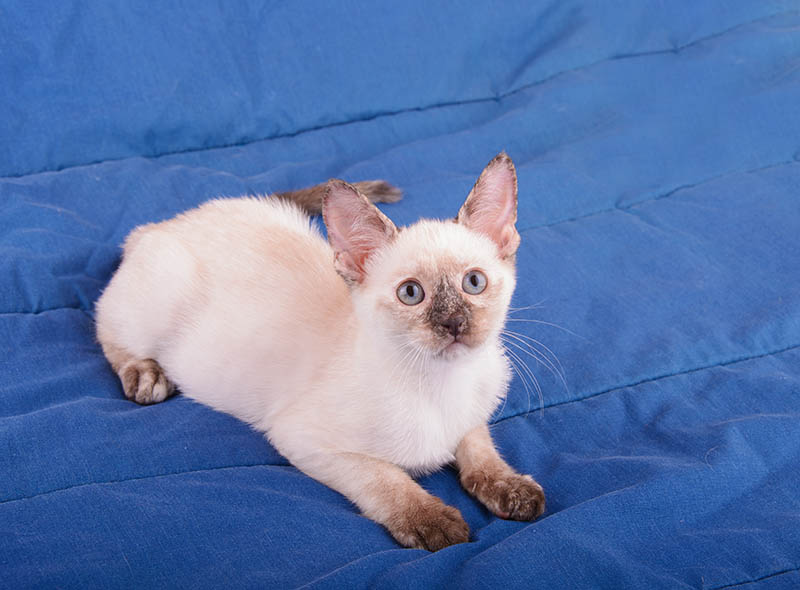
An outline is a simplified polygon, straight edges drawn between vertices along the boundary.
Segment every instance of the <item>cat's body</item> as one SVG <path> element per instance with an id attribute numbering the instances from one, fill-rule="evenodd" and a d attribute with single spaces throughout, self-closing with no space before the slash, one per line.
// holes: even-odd
<path id="1" fill-rule="evenodd" d="M 129 397 L 143 403 L 162 401 L 175 385 L 189 397 L 239 418 L 266 433 L 275 447 L 297 467 L 348 496 L 368 516 L 385 525 L 401 543 L 434 549 L 466 540 L 467 530 L 458 512 L 425 493 L 406 475 L 429 472 L 457 459 L 464 478 L 494 470 L 522 489 L 496 506 L 476 489 L 497 484 L 479 477 L 470 490 L 502 516 L 532 518 L 544 508 L 541 490 L 530 478 L 514 474 L 493 450 L 485 424 L 506 392 L 510 370 L 498 337 L 514 285 L 513 255 L 519 236 L 508 234 L 508 219 L 501 225 L 505 235 L 478 232 L 466 222 L 424 221 L 399 231 L 362 196 L 343 182 L 329 183 L 324 212 L 332 246 L 324 240 L 301 209 L 285 200 L 248 198 L 216 200 L 166 222 L 139 227 L 126 241 L 123 263 L 97 304 L 98 336 Z M 475 271 L 489 278 L 473 296 L 457 287 L 477 291 L 465 282 Z M 424 292 L 422 301 L 410 303 L 408 278 Z M 502 244 L 510 238 L 509 253 L 503 259 Z M 520 493 L 527 504 L 519 509 Z"/>

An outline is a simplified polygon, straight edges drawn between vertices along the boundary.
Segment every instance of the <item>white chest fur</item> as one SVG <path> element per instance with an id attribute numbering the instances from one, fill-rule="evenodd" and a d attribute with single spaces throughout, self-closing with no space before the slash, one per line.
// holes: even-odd
<path id="1" fill-rule="evenodd" d="M 415 474 L 430 472 L 452 461 L 457 445 L 468 431 L 487 421 L 504 395 L 508 378 L 506 361 L 494 347 L 487 347 L 454 362 L 430 360 L 412 367 L 406 375 L 382 384 L 374 383 L 371 391 L 377 393 L 372 400 L 372 422 L 364 425 L 363 452 L 388 460 Z"/>

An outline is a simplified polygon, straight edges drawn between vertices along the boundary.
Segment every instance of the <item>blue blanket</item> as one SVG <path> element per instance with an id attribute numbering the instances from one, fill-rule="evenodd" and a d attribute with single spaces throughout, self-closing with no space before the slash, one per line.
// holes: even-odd
<path id="1" fill-rule="evenodd" d="M 65 1 L 47 5 L 6 1 L 0 10 L 0 584 L 8 588 L 433 587 L 571 588 L 794 587 L 800 585 L 800 14 L 796 0 L 672 2 L 546 0 L 494 3 L 194 2 L 184 6 Z M 398 223 L 454 215 L 482 167 L 501 149 L 513 156 L 519 172 L 519 283 L 509 328 L 548 347 L 547 362 L 514 350 L 533 372 L 520 371 L 491 429 L 503 454 L 516 469 L 533 474 L 547 491 L 547 512 L 535 523 L 506 522 L 489 514 L 461 489 L 451 468 L 422 479 L 423 486 L 462 511 L 472 530 L 471 542 L 434 553 L 400 548 L 382 528 L 361 516 L 343 497 L 294 469 L 258 434 L 236 420 L 180 397 L 146 408 L 126 400 L 94 337 L 93 304 L 119 262 L 121 241 L 134 226 L 166 218 L 218 195 L 262 194 L 308 186 L 336 176 L 352 181 L 382 177 L 406 190 L 404 201 L 381 208 Z"/>

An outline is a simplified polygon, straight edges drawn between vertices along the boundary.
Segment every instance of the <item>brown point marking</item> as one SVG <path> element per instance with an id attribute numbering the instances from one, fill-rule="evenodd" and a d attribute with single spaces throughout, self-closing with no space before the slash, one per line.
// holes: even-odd
<path id="1" fill-rule="evenodd" d="M 276 197 L 296 203 L 310 214 L 317 214 L 321 213 L 327 187 L 327 183 L 322 183 L 314 186 L 293 191 L 288 191 L 274 194 Z M 398 201 L 402 198 L 402 190 L 382 180 L 353 182 L 352 186 L 372 203 L 392 203 Z"/>
<path id="2" fill-rule="evenodd" d="M 444 324 L 448 319 L 456 315 L 464 316 L 464 327 L 461 333 L 468 334 L 471 328 L 472 314 L 472 307 L 449 282 L 446 278 L 442 278 L 435 288 L 431 298 L 431 302 L 426 314 L 426 322 L 433 331 L 443 336 L 449 332 Z"/>

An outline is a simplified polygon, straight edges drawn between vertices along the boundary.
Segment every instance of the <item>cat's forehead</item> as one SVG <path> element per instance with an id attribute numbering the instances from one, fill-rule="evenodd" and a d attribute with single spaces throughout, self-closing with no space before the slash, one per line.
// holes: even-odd
<path id="1" fill-rule="evenodd" d="M 467 267 L 483 267 L 498 263 L 497 250 L 493 242 L 488 238 L 452 221 L 423 220 L 402 229 L 383 254 L 377 267 L 393 274 L 429 274 L 436 275 L 461 273 Z"/>

